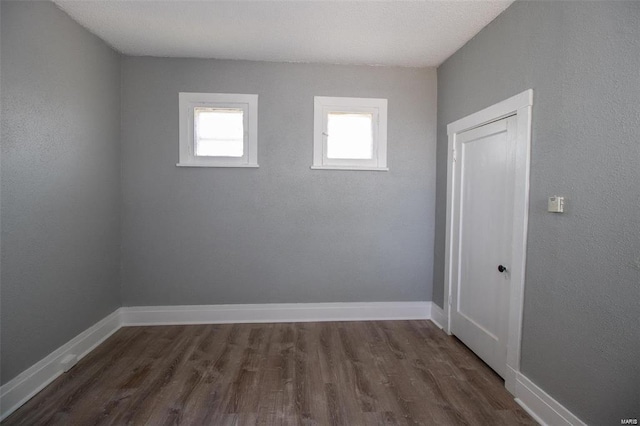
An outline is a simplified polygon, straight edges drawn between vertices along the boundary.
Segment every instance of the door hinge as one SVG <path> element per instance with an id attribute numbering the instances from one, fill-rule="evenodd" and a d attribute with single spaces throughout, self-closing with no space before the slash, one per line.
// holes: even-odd
<path id="1" fill-rule="evenodd" d="M 454 147 L 452 152 L 453 158 L 453 162 L 456 162 L 457 160 L 457 152 L 455 148 Z"/>

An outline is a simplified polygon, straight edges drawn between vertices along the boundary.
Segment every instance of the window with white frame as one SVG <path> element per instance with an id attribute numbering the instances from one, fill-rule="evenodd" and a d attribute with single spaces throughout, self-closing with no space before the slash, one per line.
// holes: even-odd
<path id="1" fill-rule="evenodd" d="M 387 99 L 361 98 L 329 97 L 315 96 L 314 101 L 314 133 L 313 164 L 312 169 L 382 170 L 387 171 Z"/>
<path id="2" fill-rule="evenodd" d="M 179 95 L 179 126 L 180 138 L 179 161 L 178 166 L 197 167 L 258 167 L 257 158 L 257 113 L 258 95 L 246 94 L 181 93 Z"/>

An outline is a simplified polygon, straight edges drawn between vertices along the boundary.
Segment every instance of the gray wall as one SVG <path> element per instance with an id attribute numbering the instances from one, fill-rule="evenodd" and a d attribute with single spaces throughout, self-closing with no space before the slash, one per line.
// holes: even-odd
<path id="1" fill-rule="evenodd" d="M 1 158 L 1 230 L 1 332 L 2 338 L 1 377 L 3 384 L 120 306 L 119 293 L 119 185 L 120 57 L 101 41 L 87 32 L 49 2 L 3 2 L 1 6 Z"/>
<path id="2" fill-rule="evenodd" d="M 286 302 L 388 301 L 430 300 L 433 258 L 435 164 L 436 74 L 434 69 L 394 68 L 128 57 L 122 60 L 123 270 L 122 292 L 124 305 L 153 305 Z M 178 95 L 179 91 L 230 93 L 254 93 L 259 95 L 259 169 L 207 168 L 178 168 Z M 389 172 L 368 172 L 312 170 L 313 95 L 389 98 Z"/>
<path id="3" fill-rule="evenodd" d="M 516 2 L 438 69 L 438 178 L 434 284 L 433 300 L 442 305 L 446 188 L 446 124 L 532 87 L 534 100 L 529 233 L 522 356 L 522 372 L 589 424 L 619 424 L 620 418 L 640 416 L 640 333 L 638 304 L 640 300 L 640 102 L 640 2 Z M 546 213 L 546 197 L 563 194 L 567 199 L 567 212 L 561 215 Z"/>

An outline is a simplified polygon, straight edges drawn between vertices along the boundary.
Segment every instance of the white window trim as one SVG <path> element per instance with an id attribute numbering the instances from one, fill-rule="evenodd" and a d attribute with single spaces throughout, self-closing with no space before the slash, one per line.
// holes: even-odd
<path id="1" fill-rule="evenodd" d="M 179 92 L 179 160 L 178 167 L 250 167 L 255 168 L 259 167 L 257 161 L 257 151 L 258 95 L 254 94 L 230 94 L 208 93 L 197 93 Z M 243 157 L 207 157 L 195 155 L 194 132 L 194 107 L 233 108 L 244 109 L 244 130 L 245 136 L 244 141 L 245 147 Z"/>
<path id="2" fill-rule="evenodd" d="M 388 171 L 387 164 L 387 99 L 334 97 L 315 96 L 314 101 L 314 123 L 313 164 L 310 169 L 329 170 Z M 347 159 L 330 159 L 326 158 L 327 128 L 327 114 L 332 111 L 373 113 L 374 119 L 373 146 L 373 159 L 369 160 Z"/>

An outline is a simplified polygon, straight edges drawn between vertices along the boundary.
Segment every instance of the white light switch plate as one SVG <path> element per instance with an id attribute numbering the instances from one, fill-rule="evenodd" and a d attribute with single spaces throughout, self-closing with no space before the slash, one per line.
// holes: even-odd
<path id="1" fill-rule="evenodd" d="M 564 212 L 564 197 L 560 196 L 553 196 L 548 198 L 548 212 L 551 212 L 560 213 Z"/>

